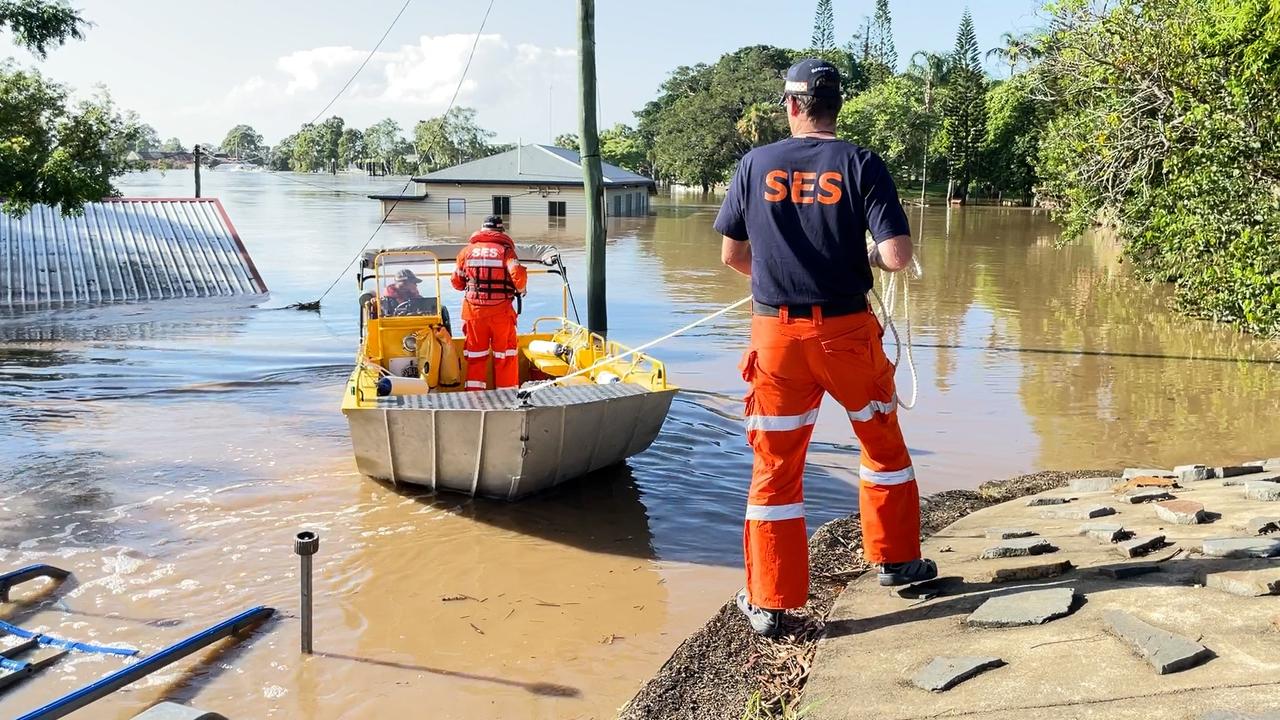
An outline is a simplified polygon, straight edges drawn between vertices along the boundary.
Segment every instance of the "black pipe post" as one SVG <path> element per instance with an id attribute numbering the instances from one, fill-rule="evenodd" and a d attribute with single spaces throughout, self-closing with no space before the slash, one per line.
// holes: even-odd
<path id="1" fill-rule="evenodd" d="M 607 338 L 606 272 L 605 259 L 606 239 L 604 218 L 605 214 L 605 196 L 602 175 L 596 112 L 597 87 L 595 53 L 595 0 L 579 0 L 579 84 L 581 111 L 580 124 L 580 157 L 584 182 L 586 221 L 587 304 L 588 328 L 591 332 Z"/>
<path id="2" fill-rule="evenodd" d="M 305 654 L 312 654 L 312 557 L 319 549 L 319 538 L 317 533 L 310 531 L 302 531 L 295 536 L 294 551 L 300 558 L 300 594 L 301 616 L 301 652 Z"/>
<path id="3" fill-rule="evenodd" d="M 197 144 L 193 147 L 194 163 L 194 183 L 195 191 L 194 195 L 197 199 L 201 197 L 200 163 L 201 157 L 201 147 Z"/>

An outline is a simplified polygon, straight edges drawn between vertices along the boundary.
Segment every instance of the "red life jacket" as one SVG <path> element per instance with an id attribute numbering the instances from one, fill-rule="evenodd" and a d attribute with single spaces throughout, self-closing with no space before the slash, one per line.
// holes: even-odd
<path id="1" fill-rule="evenodd" d="M 465 300 L 474 306 L 493 306 L 511 302 L 517 291 L 509 266 L 516 262 L 516 253 L 513 240 L 504 233 L 492 230 L 481 230 L 471 236 L 469 246 L 458 255 L 458 273 L 465 278 Z"/>

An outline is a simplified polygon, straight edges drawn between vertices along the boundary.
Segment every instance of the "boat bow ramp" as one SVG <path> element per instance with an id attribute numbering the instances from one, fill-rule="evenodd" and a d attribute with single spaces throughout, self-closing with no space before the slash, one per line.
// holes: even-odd
<path id="1" fill-rule="evenodd" d="M 35 205 L 22 218 L 0 214 L 0 308 L 29 309 L 84 304 L 266 294 L 267 288 L 221 203 L 215 198 L 121 198 L 86 204 L 81 215 L 65 216 L 57 206 Z"/>

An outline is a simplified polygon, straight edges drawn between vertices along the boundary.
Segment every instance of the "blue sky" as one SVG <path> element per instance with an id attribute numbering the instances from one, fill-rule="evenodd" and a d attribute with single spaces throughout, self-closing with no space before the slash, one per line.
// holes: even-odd
<path id="1" fill-rule="evenodd" d="M 164 137 L 176 135 L 186 142 L 217 142 L 234 123 L 250 123 L 272 143 L 313 117 L 343 84 L 383 33 L 402 0 L 324 0 L 219 0 L 72 0 L 94 24 L 85 40 L 56 51 L 40 67 L 48 75 L 85 93 L 104 84 L 121 106 L 137 110 Z M 601 122 L 632 122 L 632 112 L 648 101 L 673 67 L 713 60 L 725 52 L 754 43 L 800 48 L 808 44 L 816 0 L 783 4 L 761 1 L 598 0 L 597 31 Z M 576 3 L 572 0 L 497 0 L 458 102 L 478 109 L 481 124 L 498 132 L 500 141 L 545 142 L 550 135 L 576 130 Z M 330 111 L 363 128 L 388 115 L 409 128 L 416 120 L 440 113 L 447 105 L 487 3 L 482 0 L 414 0 L 373 61 Z M 904 62 L 916 49 L 949 50 L 965 3 L 948 0 L 891 0 L 896 45 Z M 1041 0 L 976 0 L 970 4 L 982 49 L 994 46 L 1003 32 L 1036 28 Z M 835 0 L 837 39 L 844 43 L 873 9 L 875 0 Z M 16 48 L 12 53 L 25 65 L 34 61 Z"/>

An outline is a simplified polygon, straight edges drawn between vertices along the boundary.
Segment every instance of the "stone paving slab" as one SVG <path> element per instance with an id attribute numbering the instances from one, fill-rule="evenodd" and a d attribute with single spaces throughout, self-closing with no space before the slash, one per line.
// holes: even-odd
<path id="1" fill-rule="evenodd" d="M 1004 628 L 1043 624 L 1070 614 L 1076 593 L 1070 588 L 1050 588 L 995 596 L 988 599 L 965 620 L 970 627 L 989 628 Z"/>
<path id="2" fill-rule="evenodd" d="M 1127 612 L 1113 609 L 1105 612 L 1103 618 L 1108 631 L 1125 641 L 1161 675 L 1187 670 L 1210 660 L 1215 655 L 1212 651 L 1195 641 L 1154 626 Z"/>
<path id="3" fill-rule="evenodd" d="M 1248 597 L 1256 597 L 1280 594 L 1280 566 L 1265 569 L 1228 571 L 1208 573 L 1204 581 L 1206 587 L 1237 595 Z"/>
<path id="4" fill-rule="evenodd" d="M 964 657 L 936 657 L 913 677 L 912 682 L 916 687 L 934 692 L 943 692 L 964 681 L 988 670 L 1003 666 L 1005 661 L 995 657 Z"/>
<path id="5" fill-rule="evenodd" d="M 1083 508 L 1098 501 L 1088 498 L 1057 508 L 1027 507 L 1024 498 L 974 512 L 926 541 L 925 554 L 939 561 L 941 575 L 952 578 L 937 596 L 903 597 L 878 586 L 874 573 L 860 576 L 838 597 L 827 620 L 826 636 L 819 645 L 802 704 L 813 705 L 810 720 L 906 719 L 948 717 L 1017 720 L 1034 717 L 1121 720 L 1159 718 L 1195 720 L 1214 710 L 1230 710 L 1257 715 L 1280 708 L 1280 606 L 1274 597 L 1244 597 L 1191 583 L 1210 574 L 1280 566 L 1280 560 L 1209 558 L 1198 552 L 1205 539 L 1252 536 L 1252 540 L 1280 538 L 1246 533 L 1251 519 L 1270 516 L 1275 505 L 1246 500 L 1243 490 L 1208 481 L 1178 491 L 1179 498 L 1201 503 L 1216 515 L 1210 523 L 1181 525 L 1161 521 L 1150 506 L 1124 504 L 1102 522 L 1118 523 L 1138 537 L 1165 535 L 1169 546 L 1138 561 L 1122 561 L 1111 544 L 1079 533 L 1084 517 L 1040 517 L 1046 511 Z M 1217 655 L 1213 660 L 1178 673 L 1160 676 L 1126 644 L 1107 632 L 1103 616 L 1107 610 L 1121 610 L 1209 648 Z M 967 627 L 966 619 L 992 596 L 1056 588 L 1073 589 L 1080 598 L 1071 614 L 1040 625 L 997 629 Z M 1008 664 L 937 694 L 913 688 L 911 678 L 936 657 L 997 657 Z M 1059 549 L 1049 556 L 983 560 L 978 557 L 993 541 L 984 536 L 988 528 L 1030 528 Z M 994 575 L 1057 564 L 1058 576 L 993 583 Z M 1044 494 L 1062 496 L 1075 492 L 1065 488 Z"/>
<path id="6" fill-rule="evenodd" d="M 981 558 L 992 559 L 1038 555 L 1053 552 L 1056 548 L 1046 539 L 1035 537 L 1024 537 L 1013 539 L 1003 540 L 999 544 L 984 550 Z"/>

